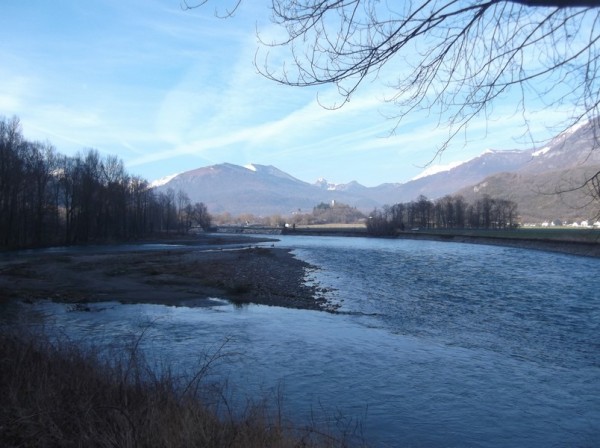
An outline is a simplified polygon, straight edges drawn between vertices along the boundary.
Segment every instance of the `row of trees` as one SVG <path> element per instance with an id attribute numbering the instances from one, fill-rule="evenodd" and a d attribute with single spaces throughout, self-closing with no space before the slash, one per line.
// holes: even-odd
<path id="1" fill-rule="evenodd" d="M 227 212 L 212 217 L 216 225 L 246 225 L 250 224 L 264 226 L 281 227 L 285 225 L 343 224 L 351 223 L 364 222 L 366 216 L 356 208 L 345 204 L 333 201 L 330 203 L 321 203 L 312 208 L 314 209 L 309 213 L 294 212 L 291 216 L 283 216 L 279 214 L 263 217 L 247 213 L 234 216 Z"/>
<path id="2" fill-rule="evenodd" d="M 210 216 L 203 203 L 192 204 L 184 193 L 171 191 L 158 194 L 151 190 L 147 181 L 127 173 L 121 160 L 113 156 L 103 157 L 95 150 L 91 149 L 72 157 L 59 154 L 51 144 L 27 141 L 23 136 L 18 118 L 7 119 L 0 116 L 0 248 L 30 247 L 59 244 L 72 244 L 111 240 L 120 240 L 141 238 L 161 232 L 184 231 L 196 224 L 206 228 L 210 225 Z"/>
<path id="3" fill-rule="evenodd" d="M 291 218 L 291 223 L 298 225 L 329 224 L 344 224 L 360 222 L 364 220 L 366 216 L 354 207 L 333 201 L 330 203 L 321 203 L 314 207 L 312 213 L 299 214 L 294 214 Z"/>
<path id="4" fill-rule="evenodd" d="M 518 214 L 516 203 L 505 199 L 496 199 L 486 195 L 472 203 L 467 203 L 462 196 L 452 196 L 448 195 L 433 202 L 422 195 L 415 201 L 387 206 L 380 210 L 373 210 L 367 221 L 367 229 L 369 233 L 376 235 L 390 235 L 408 228 L 429 229 L 435 228 L 452 229 L 472 228 L 477 229 L 504 229 L 516 227 Z"/>

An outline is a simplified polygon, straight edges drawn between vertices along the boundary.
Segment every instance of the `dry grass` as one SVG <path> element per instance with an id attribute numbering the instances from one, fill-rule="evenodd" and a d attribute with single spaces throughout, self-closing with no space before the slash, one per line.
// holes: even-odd
<path id="1" fill-rule="evenodd" d="M 232 412 L 221 394 L 219 400 L 206 400 L 208 386 L 203 381 L 211 363 L 220 357 L 219 353 L 214 354 L 198 372 L 185 378 L 175 376 L 166 368 L 159 377 L 148 366 L 138 351 L 138 341 L 123 355 L 109 358 L 93 349 L 83 349 L 70 343 L 56 343 L 45 337 L 24 337 L 22 333 L 2 331 L 0 337 L 0 446 L 7 447 L 53 446 L 140 447 L 282 447 L 346 446 L 346 441 L 333 438 L 312 428 L 295 428 L 283 419 L 280 411 L 270 416 L 265 405 L 249 406 L 240 416 Z"/>

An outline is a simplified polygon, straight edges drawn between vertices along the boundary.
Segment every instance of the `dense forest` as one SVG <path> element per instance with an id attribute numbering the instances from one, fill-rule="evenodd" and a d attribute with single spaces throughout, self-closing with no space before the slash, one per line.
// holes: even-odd
<path id="1" fill-rule="evenodd" d="M 417 200 L 407 203 L 401 203 L 385 207 L 381 210 L 373 210 L 367 221 L 367 228 L 370 233 L 376 235 L 390 235 L 406 229 L 430 229 L 434 228 L 453 229 L 508 229 L 516 227 L 518 214 L 516 203 L 505 199 L 496 199 L 486 195 L 472 203 L 467 203 L 462 196 L 453 196 L 447 195 L 433 202 L 421 195 Z"/>
<path id="2" fill-rule="evenodd" d="M 184 193 L 171 190 L 164 193 L 154 193 L 146 180 L 127 173 L 121 160 L 114 156 L 101 157 L 97 150 L 89 149 L 72 157 L 59 154 L 51 144 L 28 141 L 23 136 L 19 119 L 15 117 L 8 119 L 0 116 L 0 248 L 15 248 L 78 244 L 107 241 L 133 240 L 166 232 L 185 231 L 196 225 L 206 229 L 210 224 L 210 216 L 203 202 L 192 204 Z"/>

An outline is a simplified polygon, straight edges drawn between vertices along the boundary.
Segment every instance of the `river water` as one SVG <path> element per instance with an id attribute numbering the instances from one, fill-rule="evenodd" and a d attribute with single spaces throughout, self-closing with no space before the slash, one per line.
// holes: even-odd
<path id="1" fill-rule="evenodd" d="M 359 431 L 371 446 L 428 447 L 600 447 L 600 259 L 504 247 L 423 241 L 352 238 L 283 236 L 276 246 L 292 248 L 297 256 L 320 268 L 306 279 L 332 289 L 328 298 L 341 304 L 338 314 L 252 305 L 239 308 L 219 300 L 207 308 L 168 307 L 157 305 L 121 305 L 115 302 L 92 305 L 93 312 L 72 312 L 68 306 L 53 303 L 15 304 L 3 314 L 17 312 L 33 321 L 51 322 L 65 334 L 75 340 L 113 343 L 144 330 L 144 346 L 150 358 L 171 363 L 185 371 L 199 366 L 203 355 L 225 344 L 221 353 L 230 354 L 217 363 L 218 374 L 227 378 L 236 401 L 282 393 L 284 410 L 298 421 L 335 422 L 343 428 L 359 423 Z"/>

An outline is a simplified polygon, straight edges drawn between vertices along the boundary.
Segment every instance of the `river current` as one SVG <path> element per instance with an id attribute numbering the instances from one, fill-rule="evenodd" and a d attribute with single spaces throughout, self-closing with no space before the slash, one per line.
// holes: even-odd
<path id="1" fill-rule="evenodd" d="M 284 409 L 297 421 L 337 422 L 338 426 L 355 427 L 371 446 L 428 447 L 600 447 L 600 259 L 513 248 L 442 242 L 353 238 L 282 236 L 276 246 L 292 248 L 296 256 L 320 268 L 308 274 L 307 280 L 332 289 L 328 297 L 341 305 L 338 314 L 253 305 L 237 307 L 216 299 L 213 306 L 200 308 L 171 307 L 156 305 L 123 305 L 113 302 L 92 305 L 93 312 L 72 312 L 68 306 L 54 303 L 12 304 L 31 321 L 49 322 L 75 340 L 113 343 L 145 329 L 144 346 L 150 358 L 168 362 L 183 370 L 196 368 L 204 355 L 225 343 L 221 353 L 232 353 L 216 366 L 219 376 L 227 378 L 236 399 L 269 397 L 281 391 Z"/>

